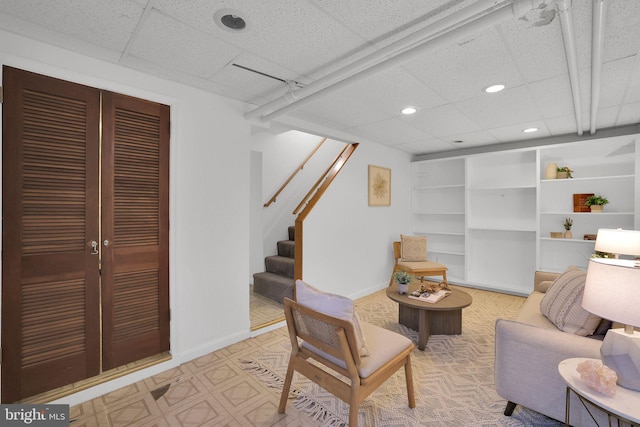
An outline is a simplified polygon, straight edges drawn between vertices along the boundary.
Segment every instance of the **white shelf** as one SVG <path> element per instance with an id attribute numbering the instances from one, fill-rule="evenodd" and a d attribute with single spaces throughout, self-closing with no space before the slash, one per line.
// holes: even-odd
<path id="1" fill-rule="evenodd" d="M 445 189 L 464 188 L 464 184 L 456 184 L 452 185 L 432 185 L 420 186 L 416 186 L 412 189 L 417 190 L 424 190 Z"/>
<path id="2" fill-rule="evenodd" d="M 572 182 L 590 181 L 611 180 L 616 180 L 620 179 L 625 180 L 629 179 L 632 180 L 635 178 L 635 175 L 613 175 L 609 176 L 604 176 L 584 177 L 561 179 L 541 179 L 541 184 L 558 184 L 558 185 L 567 183 L 567 185 Z"/>
<path id="3" fill-rule="evenodd" d="M 595 244 L 595 240 L 574 239 L 574 238 L 571 239 L 561 238 L 541 237 L 540 240 L 542 241 L 546 241 L 570 244 L 572 243 L 585 244 L 589 244 L 593 245 Z"/>
<path id="4" fill-rule="evenodd" d="M 432 254 L 440 254 L 458 256 L 463 256 L 466 254 L 463 252 L 443 251 L 439 250 L 429 250 L 429 253 Z"/>
<path id="5" fill-rule="evenodd" d="M 537 230 L 535 226 L 498 226 L 488 225 L 484 226 L 480 225 L 479 226 L 473 225 L 468 227 L 469 230 L 494 231 L 517 232 L 526 232 L 524 233 L 536 232 Z"/>
<path id="6" fill-rule="evenodd" d="M 473 192 L 484 192 L 491 191 L 514 190 L 535 190 L 537 186 L 533 185 L 522 185 L 518 186 L 502 186 L 480 187 L 472 187 L 467 190 Z"/>
<path id="7" fill-rule="evenodd" d="M 420 230 L 414 230 L 415 233 L 431 235 L 454 236 L 465 236 L 465 232 L 454 232 L 438 231 L 426 230 L 422 229 Z"/>

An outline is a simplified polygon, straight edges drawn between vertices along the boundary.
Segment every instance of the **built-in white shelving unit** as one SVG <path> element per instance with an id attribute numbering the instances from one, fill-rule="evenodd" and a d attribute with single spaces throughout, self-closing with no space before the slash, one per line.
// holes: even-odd
<path id="1" fill-rule="evenodd" d="M 457 158 L 427 163 L 413 163 L 413 229 L 415 234 L 428 236 L 428 250 L 430 259 L 447 265 L 449 269 L 447 277 L 451 280 L 464 280 L 465 255 L 465 158 Z"/>
<path id="2" fill-rule="evenodd" d="M 613 228 L 638 229 L 638 215 L 640 180 L 640 136 L 632 135 L 536 147 L 413 162 L 413 234 L 428 236 L 429 259 L 447 264 L 449 268 L 448 278 L 453 282 L 525 295 L 532 291 L 534 270 L 564 271 L 570 264 L 585 268 L 594 248 L 594 241 L 583 240 L 584 234 L 595 234 L 599 228 Z M 610 202 L 603 213 L 573 212 L 573 193 L 595 193 L 607 197 Z M 572 179 L 545 179 L 545 168 L 550 161 L 574 170 Z M 552 231 L 564 232 L 563 223 L 566 217 L 573 218 L 572 239 L 549 238 Z"/>

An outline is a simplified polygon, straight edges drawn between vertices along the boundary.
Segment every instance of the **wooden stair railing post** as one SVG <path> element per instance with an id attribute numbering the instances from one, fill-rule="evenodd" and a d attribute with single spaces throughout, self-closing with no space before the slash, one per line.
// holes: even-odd
<path id="1" fill-rule="evenodd" d="M 324 173 L 316 185 L 313 187 L 318 189 L 295 220 L 295 234 L 294 263 L 294 280 L 302 280 L 303 252 L 303 222 L 322 196 L 358 146 L 358 143 L 353 143 L 345 147 L 329 169 Z M 303 205 L 305 200 L 309 198 L 310 191 L 299 206 Z M 323 183 L 318 186 L 319 181 Z M 294 288 L 294 298 L 295 296 L 295 286 Z M 296 208 L 295 214 L 299 208 Z"/>
<path id="2" fill-rule="evenodd" d="M 263 206 L 268 207 L 275 202 L 277 197 L 291 181 L 299 171 L 303 169 L 306 164 L 310 159 L 318 150 L 328 138 L 324 137 L 319 143 L 305 159 L 301 163 L 293 172 L 289 177 L 276 192 Z"/>

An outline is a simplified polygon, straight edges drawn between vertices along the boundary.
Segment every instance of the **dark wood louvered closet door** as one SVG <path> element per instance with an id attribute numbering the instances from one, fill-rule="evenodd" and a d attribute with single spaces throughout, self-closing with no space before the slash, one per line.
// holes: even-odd
<path id="1" fill-rule="evenodd" d="M 103 239 L 109 243 L 103 246 L 103 368 L 109 369 L 169 350 L 168 247 L 168 177 L 169 110 L 167 106 L 106 92 L 103 97 Z"/>
<path id="2" fill-rule="evenodd" d="M 98 203 L 99 151 L 99 91 L 94 89 L 5 67 L 3 71 L 4 102 L 3 109 L 3 206 L 2 297 L 2 401 L 10 402 L 99 374 L 99 256 L 92 253 L 91 242 L 99 239 Z"/>
<path id="3" fill-rule="evenodd" d="M 169 350 L 168 231 L 169 107 L 15 69 L 4 66 L 3 142 L 2 331 L 2 403 L 12 403 L 46 391 L 99 375 L 104 371 Z"/>

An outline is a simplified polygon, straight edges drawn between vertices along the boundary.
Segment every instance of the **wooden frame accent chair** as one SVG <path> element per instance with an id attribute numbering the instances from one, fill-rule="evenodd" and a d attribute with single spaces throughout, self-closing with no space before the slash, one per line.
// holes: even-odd
<path id="1" fill-rule="evenodd" d="M 401 236 L 401 241 L 397 241 L 393 242 L 394 259 L 395 261 L 390 281 L 389 286 L 393 285 L 395 271 L 404 270 L 415 276 L 416 278 L 420 277 L 421 281 L 424 281 L 424 276 L 442 276 L 444 285 L 448 284 L 446 275 L 448 269 L 446 265 L 428 260 L 426 238 L 425 236 Z"/>
<path id="2" fill-rule="evenodd" d="M 284 310 L 292 347 L 289 363 L 278 409 L 278 413 L 284 413 L 288 399 L 294 371 L 298 372 L 350 405 L 349 416 L 349 426 L 357 426 L 359 404 L 399 369 L 404 366 L 409 408 L 415 408 L 415 400 L 410 357 L 414 344 L 407 338 L 394 332 L 363 322 L 356 325 L 351 321 L 327 315 L 285 297 L 284 302 Z M 362 342 L 366 343 L 369 355 L 363 356 L 357 336 L 359 328 L 362 332 Z M 309 359 L 331 369 L 322 369 Z"/>

